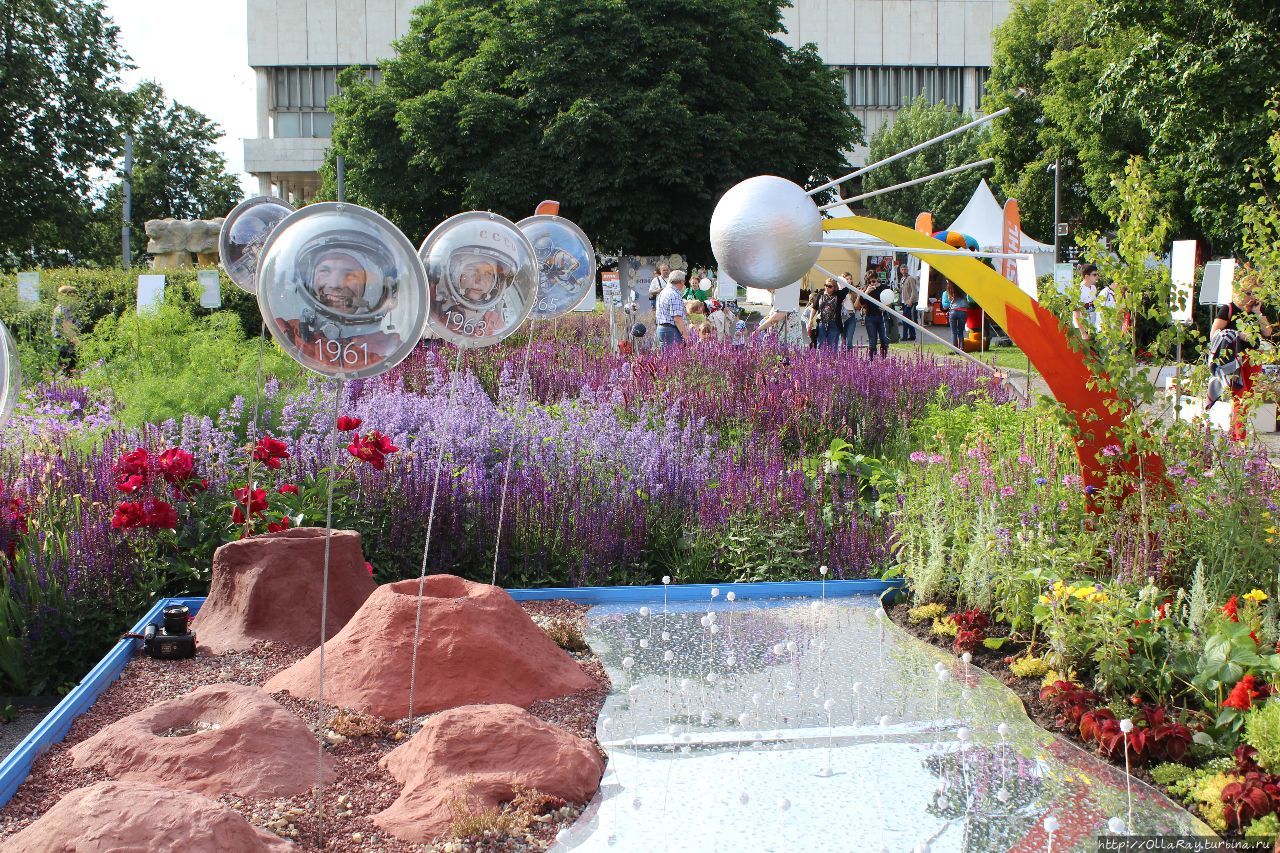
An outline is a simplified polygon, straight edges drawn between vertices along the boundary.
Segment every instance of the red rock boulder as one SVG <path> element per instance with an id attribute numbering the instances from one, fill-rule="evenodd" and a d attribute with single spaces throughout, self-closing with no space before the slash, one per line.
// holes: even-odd
<path id="1" fill-rule="evenodd" d="M 10 838 L 1 849 L 6 853 L 109 853 L 170 850 L 186 853 L 287 853 L 296 849 L 286 840 L 253 826 L 232 809 L 202 795 L 146 783 L 108 781 L 71 791 L 35 823 Z"/>
<path id="2" fill-rule="evenodd" d="M 375 823 L 386 831 L 413 843 L 426 843 L 448 831 L 458 805 L 473 813 L 493 808 L 512 799 L 516 786 L 528 787 L 573 802 L 587 802 L 597 791 L 604 766 L 599 750 L 590 742 L 549 724 L 510 704 L 466 706 L 449 710 L 432 717 L 417 734 L 383 758 L 380 763 L 405 786 L 399 798 L 385 810 L 372 816 Z"/>
<path id="3" fill-rule="evenodd" d="M 540 700 L 566 695 L 597 686 L 575 661 L 546 635 L 504 590 L 449 575 L 431 575 L 425 581 L 413 713 L 418 714 L 471 704 L 507 703 L 524 707 Z M 412 579 L 380 586 L 343 629 L 326 644 L 325 701 L 394 720 L 408 716 L 410 673 L 419 581 Z M 285 691 L 302 698 L 316 698 L 320 656 L 318 650 L 273 677 L 263 687 L 269 692 Z"/>
<path id="4" fill-rule="evenodd" d="M 214 554 L 209 595 L 198 613 L 196 630 L 199 642 L 215 654 L 249 647 L 263 639 L 311 648 L 319 646 L 325 541 L 324 528 L 295 528 L 278 533 L 262 535 L 222 545 Z M 359 533 L 334 530 L 331 542 L 326 634 L 331 637 L 337 634 L 377 586 L 365 567 Z"/>
<path id="5" fill-rule="evenodd" d="M 245 797 L 282 797 L 306 792 L 316 781 L 316 739 L 303 721 L 286 710 L 258 687 L 230 684 L 216 684 L 195 689 L 184 696 L 155 705 L 110 724 L 95 735 L 75 745 L 69 752 L 75 768 L 100 767 L 114 779 L 153 783 L 187 790 L 214 797 L 230 792 Z M 326 782 L 333 777 L 330 758 L 326 757 Z"/>

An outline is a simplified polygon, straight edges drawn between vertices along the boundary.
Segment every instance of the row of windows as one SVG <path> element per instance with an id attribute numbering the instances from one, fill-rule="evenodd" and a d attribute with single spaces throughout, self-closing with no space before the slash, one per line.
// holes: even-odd
<path id="1" fill-rule="evenodd" d="M 844 76 L 846 102 L 851 109 L 896 109 L 922 95 L 932 104 L 943 103 L 959 109 L 975 110 L 981 107 L 981 94 L 988 75 L 988 68 L 975 68 L 977 103 L 964 104 L 964 77 L 969 68 L 928 66 L 914 67 L 859 66 L 845 69 Z"/>
<path id="2" fill-rule="evenodd" d="M 334 116 L 326 110 L 329 99 L 341 91 L 336 79 L 345 67 L 272 67 L 267 70 L 272 95 L 270 109 L 274 124 L 272 135 L 277 138 L 329 138 L 333 132 Z M 381 80 L 381 70 L 367 67 L 365 74 L 376 82 Z"/>

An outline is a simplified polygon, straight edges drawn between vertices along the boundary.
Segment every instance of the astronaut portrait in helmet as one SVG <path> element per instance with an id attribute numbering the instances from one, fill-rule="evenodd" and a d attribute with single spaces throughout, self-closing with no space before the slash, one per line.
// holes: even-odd
<path id="1" fill-rule="evenodd" d="M 240 282 L 253 282 L 259 256 L 274 227 L 290 213 L 291 209 L 282 204 L 264 203 L 246 209 L 235 220 L 228 235 L 227 254 L 224 260 L 229 276 Z"/>
<path id="2" fill-rule="evenodd" d="M 437 321 L 455 333 L 473 337 L 484 337 L 505 326 L 504 297 L 516 278 L 517 262 L 515 257 L 496 242 L 459 245 L 451 251 L 442 276 L 443 299 L 437 308 Z"/>
<path id="3" fill-rule="evenodd" d="M 298 252 L 292 272 L 292 287 L 297 316 L 292 318 L 277 317 L 276 323 L 304 363 L 330 374 L 366 368 L 392 355 L 403 343 L 389 316 L 396 306 L 399 283 L 391 252 L 374 237 L 358 231 L 328 232 L 306 243 Z"/>

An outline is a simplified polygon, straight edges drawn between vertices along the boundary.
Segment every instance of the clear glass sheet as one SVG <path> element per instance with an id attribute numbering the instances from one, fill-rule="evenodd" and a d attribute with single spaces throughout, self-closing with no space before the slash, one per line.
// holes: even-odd
<path id="1" fill-rule="evenodd" d="M 614 684 L 596 730 L 610 757 L 600 794 L 576 824 L 563 832 L 554 850 L 699 851 L 867 850 L 910 851 L 1091 850 L 1112 817 L 1130 822 L 1125 773 L 1031 723 L 1016 696 L 992 677 L 878 618 L 876 598 L 726 602 L 727 585 L 713 602 L 606 605 L 590 610 L 588 642 L 604 662 Z M 1133 779 L 1131 826 L 1136 834 L 1211 834 L 1206 826 L 1153 789 Z M 1058 823 L 1051 842 L 1044 823 L 1051 815 Z"/>

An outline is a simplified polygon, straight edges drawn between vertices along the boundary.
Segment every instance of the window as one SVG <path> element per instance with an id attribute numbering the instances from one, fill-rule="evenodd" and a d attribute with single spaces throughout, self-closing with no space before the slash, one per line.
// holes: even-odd
<path id="1" fill-rule="evenodd" d="M 271 80 L 272 103 L 270 109 L 274 124 L 274 136 L 278 138 L 327 138 L 331 136 L 334 123 L 333 114 L 327 111 L 328 100 L 339 92 L 337 77 L 346 68 L 336 67 L 305 66 L 301 67 L 273 67 L 268 70 Z M 366 77 L 378 83 L 381 78 L 380 69 L 365 68 Z"/>
<path id="2" fill-rule="evenodd" d="M 853 109 L 897 109 L 922 94 L 932 104 L 943 102 L 955 108 L 962 107 L 964 68 L 935 66 L 904 67 L 859 66 L 845 69 L 844 84 L 848 106 Z M 985 81 L 987 69 L 978 69 L 980 81 Z"/>

